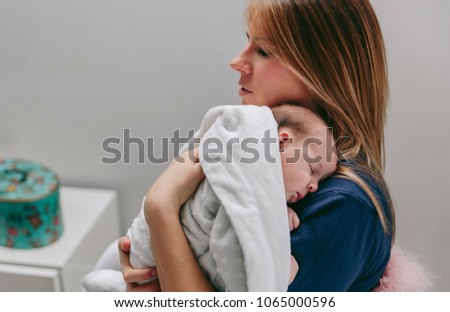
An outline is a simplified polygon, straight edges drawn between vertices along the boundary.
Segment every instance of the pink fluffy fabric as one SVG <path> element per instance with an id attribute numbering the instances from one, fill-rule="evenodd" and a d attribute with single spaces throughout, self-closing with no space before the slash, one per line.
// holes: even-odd
<path id="1" fill-rule="evenodd" d="M 391 252 L 391 256 L 385 272 L 382 277 L 378 286 L 372 291 L 383 292 L 418 292 L 429 291 L 433 286 L 434 276 L 423 266 L 422 266 L 414 255 L 404 250 L 397 246 L 394 246 Z"/>

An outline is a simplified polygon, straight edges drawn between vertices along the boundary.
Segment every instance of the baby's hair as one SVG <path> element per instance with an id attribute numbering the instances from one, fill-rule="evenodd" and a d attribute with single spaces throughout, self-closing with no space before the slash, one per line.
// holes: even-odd
<path id="1" fill-rule="evenodd" d="M 278 106 L 271 108 L 275 119 L 278 125 L 278 129 L 287 128 L 293 131 L 295 136 L 304 136 L 308 135 L 313 136 L 318 122 L 326 126 L 326 124 L 320 116 L 314 113 L 308 109 L 304 107 L 295 105 L 287 104 L 283 104 Z"/>

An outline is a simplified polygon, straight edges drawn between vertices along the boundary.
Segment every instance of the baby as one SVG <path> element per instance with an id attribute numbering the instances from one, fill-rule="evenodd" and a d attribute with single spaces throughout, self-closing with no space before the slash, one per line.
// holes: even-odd
<path id="1" fill-rule="evenodd" d="M 306 108 L 292 105 L 283 105 L 271 108 L 278 126 L 280 151 L 286 200 L 289 205 L 302 199 L 309 194 L 318 190 L 318 183 L 331 175 L 335 172 L 337 164 L 337 157 L 333 145 L 332 135 L 324 121 L 318 116 Z M 288 212 L 289 226 L 291 231 L 299 226 L 300 222 L 299 218 L 292 208 L 288 208 Z M 291 255 L 291 271 L 290 282 L 292 282 L 298 270 L 298 264 Z M 327 138 L 331 144 L 327 145 Z"/>
<path id="2" fill-rule="evenodd" d="M 297 202 L 309 194 L 317 190 L 319 182 L 333 174 L 336 169 L 337 159 L 333 150 L 327 150 L 327 146 L 332 147 L 333 143 L 332 136 L 325 123 L 320 117 L 305 108 L 291 105 L 282 105 L 271 109 L 278 128 L 278 140 L 286 203 L 291 204 Z M 132 265 L 137 268 L 155 266 L 149 242 L 138 243 L 133 240 L 133 230 L 139 227 L 141 231 L 147 227 L 142 209 L 140 215 L 136 218 L 127 234 L 130 238 L 132 247 L 130 258 Z M 288 208 L 289 227 L 291 231 L 299 226 L 300 221 L 297 215 L 292 209 Z M 291 255 L 291 268 L 290 283 L 298 272 L 298 266 L 295 260 Z M 232 186 L 236 188 L 232 192 L 240 192 L 239 186 Z M 200 205 L 207 205 L 212 203 L 202 201 Z M 331 144 L 326 144 L 328 138 Z M 183 206 L 180 211 L 183 215 Z M 215 286 L 222 290 L 212 281 Z"/>

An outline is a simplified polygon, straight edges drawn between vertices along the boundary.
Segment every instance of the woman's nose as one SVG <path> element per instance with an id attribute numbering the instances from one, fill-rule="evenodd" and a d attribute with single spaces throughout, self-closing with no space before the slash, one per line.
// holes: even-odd
<path id="1" fill-rule="evenodd" d="M 251 72 L 251 67 L 250 63 L 246 58 L 245 54 L 245 50 L 240 53 L 233 59 L 231 60 L 230 65 L 231 67 L 237 71 L 242 75 L 250 74 Z"/>

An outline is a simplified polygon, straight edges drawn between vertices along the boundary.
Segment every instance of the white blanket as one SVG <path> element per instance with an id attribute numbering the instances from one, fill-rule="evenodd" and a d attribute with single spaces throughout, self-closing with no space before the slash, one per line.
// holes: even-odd
<path id="1" fill-rule="evenodd" d="M 277 125 L 269 108 L 247 105 L 238 106 L 222 106 L 211 109 L 203 119 L 200 129 L 195 136 L 201 138 L 199 153 L 200 162 L 206 177 L 194 194 L 181 209 L 181 219 L 186 236 L 201 266 L 217 290 L 234 291 L 287 291 L 290 269 L 290 245 L 288 219 L 277 136 Z M 155 266 L 149 243 L 149 234 L 142 210 L 127 233 L 131 240 L 132 251 L 130 257 L 134 267 Z M 84 279 L 84 285 L 87 290 L 105 290 L 105 285 L 100 289 L 88 284 L 91 279 L 97 284 L 101 278 L 99 274 L 107 274 L 110 282 L 112 272 L 93 272 Z M 116 285 L 112 290 L 123 289 L 119 287 Z"/>

